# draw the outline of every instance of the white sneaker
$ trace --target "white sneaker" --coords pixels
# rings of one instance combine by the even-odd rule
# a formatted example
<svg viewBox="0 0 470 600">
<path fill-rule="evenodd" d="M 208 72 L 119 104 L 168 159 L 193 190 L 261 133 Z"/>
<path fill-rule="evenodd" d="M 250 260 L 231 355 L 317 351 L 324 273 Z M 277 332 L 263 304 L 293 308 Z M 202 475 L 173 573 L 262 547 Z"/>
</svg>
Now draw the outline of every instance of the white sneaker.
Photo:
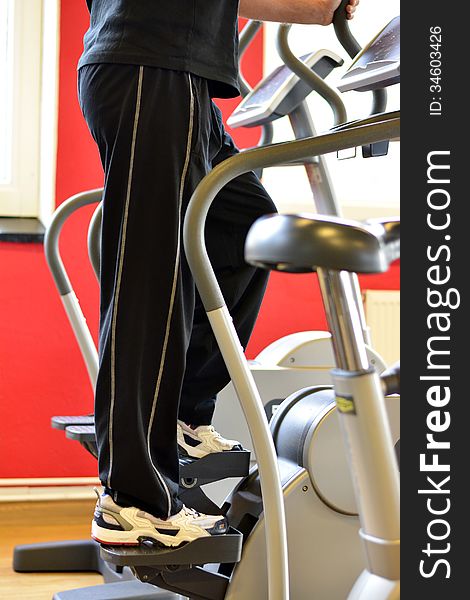
<svg viewBox="0 0 470 600">
<path fill-rule="evenodd" d="M 177 428 L 177 439 L 180 455 L 187 456 L 194 458 L 201 458 L 209 454 L 231 451 L 240 451 L 244 449 L 238 441 L 223 438 L 212 426 L 200 426 L 194 429 L 178 419 Z"/>
<path fill-rule="evenodd" d="M 159 519 L 150 514 L 135 507 L 122 507 L 115 503 L 111 496 L 103 494 L 98 498 L 92 523 L 92 538 L 102 544 L 109 545 L 130 545 L 135 546 L 147 541 L 170 547 L 175 547 L 185 542 L 190 542 L 202 537 L 225 534 L 228 528 L 227 520 L 221 515 L 215 516 L 202 514 L 192 509 L 183 506 L 179 513 L 166 519 Z"/>
</svg>

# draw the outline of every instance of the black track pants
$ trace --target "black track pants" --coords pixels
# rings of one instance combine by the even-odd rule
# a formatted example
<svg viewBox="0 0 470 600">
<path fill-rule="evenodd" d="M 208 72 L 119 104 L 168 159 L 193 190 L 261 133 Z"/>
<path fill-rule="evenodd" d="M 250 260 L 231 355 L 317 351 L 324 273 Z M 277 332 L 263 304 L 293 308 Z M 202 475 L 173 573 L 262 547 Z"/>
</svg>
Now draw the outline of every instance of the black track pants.
<svg viewBox="0 0 470 600">
<path fill-rule="evenodd" d="M 176 417 L 192 425 L 210 424 L 216 395 L 230 381 L 190 273 L 182 244 L 182 224 L 189 199 L 200 180 L 214 165 L 237 152 L 222 123 L 220 112 L 209 97 L 207 81 L 187 73 L 147 67 L 105 64 L 84 66 L 79 73 L 79 94 L 82 111 L 99 149 L 105 175 L 102 240 L 100 318 L 100 362 L 95 401 L 95 418 L 99 455 L 99 475 L 104 486 L 115 493 L 117 502 L 138 506 L 162 518 L 179 511 Z M 243 245 L 248 228 L 258 216 L 276 211 L 272 202 L 254 174 L 249 172 L 228 184 L 215 200 L 208 217 L 206 229 L 207 248 L 243 346 L 248 342 L 266 285 L 267 275 L 243 262 Z"/>
</svg>

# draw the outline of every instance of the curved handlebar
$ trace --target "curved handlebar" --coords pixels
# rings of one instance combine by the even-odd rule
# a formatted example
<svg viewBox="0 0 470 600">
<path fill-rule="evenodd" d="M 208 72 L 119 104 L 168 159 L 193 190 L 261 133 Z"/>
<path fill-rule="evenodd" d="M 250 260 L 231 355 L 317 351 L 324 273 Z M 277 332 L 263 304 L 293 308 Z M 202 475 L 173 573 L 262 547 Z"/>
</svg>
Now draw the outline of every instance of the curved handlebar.
<svg viewBox="0 0 470 600">
<path fill-rule="evenodd" d="M 100 188 L 77 194 L 63 202 L 55 211 L 50 224 L 46 231 L 44 242 L 44 249 L 46 260 L 59 293 L 62 296 L 67 294 L 73 291 L 72 285 L 68 276 L 60 254 L 59 245 L 59 240 L 63 225 L 70 215 L 83 206 L 101 202 L 103 189 Z"/>
<path fill-rule="evenodd" d="M 350 29 L 347 17 L 346 8 L 349 3 L 349 0 L 342 0 L 333 17 L 333 24 L 336 36 L 338 40 L 351 58 L 354 58 L 362 48 L 361 46 L 352 33 Z"/>
<path fill-rule="evenodd" d="M 262 25 L 262 22 L 253 20 L 249 20 L 244 27 L 239 36 L 239 52 L 238 56 L 239 70 L 238 81 L 239 79 L 239 85 L 242 97 L 245 97 L 252 89 L 251 87 L 242 75 L 240 66 L 242 58 L 249 45 L 252 41 Z"/>
<path fill-rule="evenodd" d="M 262 26 L 262 22 L 254 20 L 248 20 L 240 33 L 239 38 L 239 58 L 241 58 L 256 34 Z"/>
<path fill-rule="evenodd" d="M 94 212 L 89 224 L 87 240 L 89 259 L 94 271 L 95 275 L 99 283 L 100 277 L 101 251 L 101 237 L 102 215 L 103 209 L 102 202 L 100 202 Z"/>
<path fill-rule="evenodd" d="M 239 36 L 239 42 L 238 63 L 239 67 L 238 72 L 238 81 L 241 95 L 244 99 L 252 90 L 252 88 L 243 75 L 241 69 L 241 62 L 243 55 L 263 24 L 261 21 L 252 20 L 248 20 L 241 32 Z M 272 123 L 267 123 L 262 126 L 262 133 L 258 145 L 267 145 L 271 143 L 273 139 L 273 127 Z"/>
<path fill-rule="evenodd" d="M 324 98 L 331 108 L 334 115 L 334 126 L 338 125 L 347 121 L 347 113 L 346 108 L 339 94 L 320 77 L 295 56 L 288 43 L 288 36 L 291 26 L 290 24 L 283 24 L 279 26 L 276 43 L 278 53 L 285 64 L 300 78 L 304 81 L 315 91 Z"/>
<path fill-rule="evenodd" d="M 346 11 L 346 7 L 349 3 L 349 0 L 342 0 L 333 17 L 333 24 L 336 36 L 342 46 L 352 59 L 363 49 L 352 33 L 350 29 Z M 385 112 L 387 104 L 387 93 L 385 89 L 373 90 L 373 102 L 371 115 Z"/>
<path fill-rule="evenodd" d="M 46 260 L 58 291 L 61 297 L 68 318 L 75 335 L 89 375 L 91 386 L 95 388 L 98 370 L 98 355 L 95 344 L 84 315 L 81 309 L 62 259 L 59 247 L 59 241 L 62 228 L 67 219 L 78 209 L 87 205 L 100 202 L 102 197 L 102 188 L 77 194 L 65 201 L 57 208 L 47 229 L 44 241 L 44 249 Z"/>
</svg>

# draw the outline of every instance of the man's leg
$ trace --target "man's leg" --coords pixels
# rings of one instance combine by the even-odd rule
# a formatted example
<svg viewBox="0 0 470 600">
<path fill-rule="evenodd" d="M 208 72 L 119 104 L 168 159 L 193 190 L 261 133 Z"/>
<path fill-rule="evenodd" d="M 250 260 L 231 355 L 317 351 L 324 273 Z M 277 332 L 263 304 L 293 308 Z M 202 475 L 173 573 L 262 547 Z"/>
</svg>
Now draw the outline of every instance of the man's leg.
<svg viewBox="0 0 470 600">
<path fill-rule="evenodd" d="M 276 207 L 254 173 L 249 172 L 229 182 L 217 196 L 209 212 L 206 227 L 206 244 L 211 262 L 242 345 L 245 349 L 248 342 L 256 320 L 267 283 L 268 273 L 247 264 L 244 259 L 244 245 L 247 233 L 252 223 L 260 216 L 276 212 Z M 187 353 L 187 361 L 179 412 L 179 420 L 194 427 L 210 424 L 215 407 L 216 394 L 229 382 L 230 378 L 200 299 L 197 294 L 191 339 Z M 220 147 L 213 159 L 213 166 L 238 152 L 231 139 L 224 131 L 218 110 L 215 115 L 214 129 L 220 130 Z"/>
<path fill-rule="evenodd" d="M 136 506 L 164 519 L 182 508 L 177 497 L 179 470 L 176 442 L 176 424 L 178 404 L 194 304 L 194 285 L 188 270 L 179 268 L 182 250 L 181 229 L 182 208 L 201 175 L 191 160 L 198 130 L 192 80 L 188 74 L 144 67 L 116 65 L 94 65 L 82 69 L 80 75 L 80 96 L 83 112 L 99 148 L 106 176 L 104 198 L 102 241 L 100 342 L 100 364 L 96 392 L 95 419 L 99 453 L 99 478 L 118 504 Z"/>
</svg>

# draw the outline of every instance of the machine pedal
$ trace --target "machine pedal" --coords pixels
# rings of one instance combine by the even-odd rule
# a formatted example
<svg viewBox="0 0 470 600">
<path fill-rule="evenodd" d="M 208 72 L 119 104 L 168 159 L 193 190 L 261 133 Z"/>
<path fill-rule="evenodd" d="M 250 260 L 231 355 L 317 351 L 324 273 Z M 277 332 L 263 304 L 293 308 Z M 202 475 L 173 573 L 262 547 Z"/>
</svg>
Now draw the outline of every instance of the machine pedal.
<svg viewBox="0 0 470 600">
<path fill-rule="evenodd" d="M 61 430 L 65 430 L 67 427 L 77 425 L 90 426 L 94 425 L 94 414 L 89 415 L 75 416 L 54 416 L 51 420 L 51 424 L 52 428 Z"/>
<path fill-rule="evenodd" d="M 78 441 L 82 443 L 85 442 L 96 442 L 95 433 L 95 429 L 94 425 L 74 425 L 66 427 L 65 432 L 66 437 L 70 439 Z"/>
<path fill-rule="evenodd" d="M 230 451 L 210 454 L 202 458 L 197 459 L 189 457 L 180 457 L 180 479 L 187 480 L 197 479 L 199 485 L 201 485 L 227 478 L 236 477 L 243 477 L 248 474 L 250 466 L 250 451 L 242 450 L 244 451 Z"/>
<path fill-rule="evenodd" d="M 203 513 L 216 515 L 221 513 L 222 509 L 211 500 L 201 488 L 203 485 L 229 478 L 245 477 L 249 473 L 250 463 L 250 452 L 246 451 L 229 451 L 231 452 L 214 453 L 200 459 L 195 459 L 187 457 L 180 457 L 180 483 L 179 497 L 186 505 L 190 506 Z"/>
<path fill-rule="evenodd" d="M 227 534 L 200 538 L 176 548 L 148 546 L 131 547 L 109 546 L 101 545 L 100 555 L 103 560 L 118 566 L 140 567 L 144 566 L 151 567 L 156 570 L 166 570 L 171 566 L 171 570 L 186 569 L 193 565 L 201 565 L 215 563 L 235 563 L 240 561 L 242 546 L 242 534 L 230 527 Z"/>
</svg>

